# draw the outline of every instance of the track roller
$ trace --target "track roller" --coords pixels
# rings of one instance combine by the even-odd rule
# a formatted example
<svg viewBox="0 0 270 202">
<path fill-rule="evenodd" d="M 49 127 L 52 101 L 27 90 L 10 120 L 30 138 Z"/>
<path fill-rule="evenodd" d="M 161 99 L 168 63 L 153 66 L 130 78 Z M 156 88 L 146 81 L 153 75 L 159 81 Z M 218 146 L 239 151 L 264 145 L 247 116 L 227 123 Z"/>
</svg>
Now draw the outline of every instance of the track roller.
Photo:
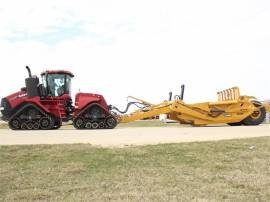
<svg viewBox="0 0 270 202">
<path fill-rule="evenodd" d="M 89 120 L 85 125 L 86 130 L 87 129 L 91 129 L 92 128 L 92 124 Z"/>
<path fill-rule="evenodd" d="M 100 122 L 98 127 L 101 129 L 104 129 L 105 127 L 105 123 L 104 122 Z"/>
<path fill-rule="evenodd" d="M 33 125 L 33 129 L 35 130 L 39 130 L 40 127 L 39 122 L 35 122 Z"/>
<path fill-rule="evenodd" d="M 93 122 L 92 125 L 92 129 L 98 129 L 99 128 L 99 124 L 97 122 Z"/>
</svg>

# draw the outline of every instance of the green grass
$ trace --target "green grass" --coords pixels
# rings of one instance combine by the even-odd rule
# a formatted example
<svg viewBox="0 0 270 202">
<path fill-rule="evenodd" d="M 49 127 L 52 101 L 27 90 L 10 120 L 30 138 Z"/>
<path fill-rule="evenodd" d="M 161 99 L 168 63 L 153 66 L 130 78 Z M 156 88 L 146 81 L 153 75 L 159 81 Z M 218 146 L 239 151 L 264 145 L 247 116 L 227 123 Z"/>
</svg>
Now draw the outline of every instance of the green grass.
<svg viewBox="0 0 270 202">
<path fill-rule="evenodd" d="M 257 139 L 236 140 L 200 143 L 172 144 L 124 148 L 120 149 L 98 148 L 85 144 L 67 145 L 21 146 L 0 146 L 0 201 L 270 201 L 270 138 L 255 138 Z"/>
<path fill-rule="evenodd" d="M 0 123 L 0 129 L 7 129 L 8 128 L 8 124 L 6 123 Z"/>
</svg>

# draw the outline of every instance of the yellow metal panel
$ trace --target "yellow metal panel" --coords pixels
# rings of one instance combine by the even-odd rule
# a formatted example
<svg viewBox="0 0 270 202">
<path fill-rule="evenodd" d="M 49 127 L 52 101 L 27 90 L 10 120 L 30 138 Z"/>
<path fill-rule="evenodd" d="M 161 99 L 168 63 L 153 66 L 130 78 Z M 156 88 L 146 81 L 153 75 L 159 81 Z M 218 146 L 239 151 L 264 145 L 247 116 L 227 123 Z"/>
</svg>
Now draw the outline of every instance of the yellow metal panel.
<svg viewBox="0 0 270 202">
<path fill-rule="evenodd" d="M 267 113 L 268 112 L 269 114 L 270 110 L 270 105 L 268 103 L 264 103 L 263 105 L 265 108 Z"/>
</svg>

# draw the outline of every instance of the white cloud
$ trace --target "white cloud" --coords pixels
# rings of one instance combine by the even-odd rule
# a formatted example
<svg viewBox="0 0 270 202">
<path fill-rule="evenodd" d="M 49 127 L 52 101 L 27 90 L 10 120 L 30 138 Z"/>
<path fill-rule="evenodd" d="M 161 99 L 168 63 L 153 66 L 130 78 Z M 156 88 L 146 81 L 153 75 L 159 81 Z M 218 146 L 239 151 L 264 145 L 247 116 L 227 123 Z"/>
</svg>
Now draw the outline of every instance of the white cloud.
<svg viewBox="0 0 270 202">
<path fill-rule="evenodd" d="M 103 93 L 110 103 L 120 106 L 125 102 L 124 97 L 130 95 L 138 96 L 150 101 L 157 102 L 162 101 L 168 97 L 167 93 L 171 90 L 180 91 L 181 83 L 187 83 L 187 101 L 215 100 L 215 91 L 232 86 L 239 85 L 245 93 L 257 96 L 262 99 L 269 98 L 269 93 L 264 90 L 269 78 L 270 26 L 270 3 L 266 1 L 249 1 L 245 0 L 233 1 L 201 1 L 197 0 L 189 1 L 111 1 L 107 0 L 95 1 L 78 0 L 80 1 L 62 0 L 38 1 L 34 0 L 18 1 L 4 1 L 0 6 L 0 62 L 1 70 L 5 68 L 1 74 L 0 97 L 14 91 L 23 85 L 23 78 L 26 74 L 23 66 L 30 65 L 34 72 L 38 73 L 45 69 L 70 69 L 75 73 L 74 84 L 74 91 L 80 89 L 87 92 Z M 61 30 L 58 34 L 59 40 L 49 44 L 46 36 L 50 35 L 55 36 L 59 28 L 71 28 L 75 25 L 79 26 L 79 33 L 61 39 Z M 12 37 L 21 35 L 17 41 L 9 41 Z M 30 36 L 24 41 L 25 34 Z M 14 72 L 17 73 L 10 79 Z"/>
</svg>

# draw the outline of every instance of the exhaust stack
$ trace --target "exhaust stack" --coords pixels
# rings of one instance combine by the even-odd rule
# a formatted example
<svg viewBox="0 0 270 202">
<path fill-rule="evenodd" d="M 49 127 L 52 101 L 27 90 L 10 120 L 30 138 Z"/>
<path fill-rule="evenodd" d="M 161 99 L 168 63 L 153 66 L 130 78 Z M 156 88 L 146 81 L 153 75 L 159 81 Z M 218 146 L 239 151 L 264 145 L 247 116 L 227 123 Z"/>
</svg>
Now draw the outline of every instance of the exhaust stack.
<svg viewBox="0 0 270 202">
<path fill-rule="evenodd" d="M 32 74 L 30 69 L 29 66 L 26 66 L 27 72 L 28 70 L 29 78 L 33 77 L 32 76 Z"/>
</svg>

